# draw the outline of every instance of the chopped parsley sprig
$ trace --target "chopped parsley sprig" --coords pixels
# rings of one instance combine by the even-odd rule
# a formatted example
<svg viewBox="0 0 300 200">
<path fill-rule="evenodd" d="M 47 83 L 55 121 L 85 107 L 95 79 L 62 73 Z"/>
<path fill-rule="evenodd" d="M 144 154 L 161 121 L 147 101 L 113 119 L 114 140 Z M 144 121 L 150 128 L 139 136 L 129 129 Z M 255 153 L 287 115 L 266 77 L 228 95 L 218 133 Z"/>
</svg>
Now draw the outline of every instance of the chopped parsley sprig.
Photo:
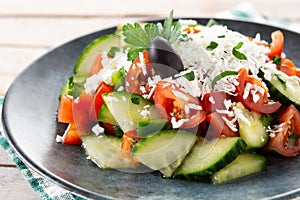
<svg viewBox="0 0 300 200">
<path fill-rule="evenodd" d="M 130 51 L 132 52 L 128 58 L 128 60 L 133 60 L 138 53 L 148 48 L 151 43 L 156 36 L 160 36 L 164 38 L 170 42 L 170 43 L 174 43 L 177 40 L 181 33 L 181 24 L 177 22 L 173 22 L 173 9 L 170 13 L 169 17 L 165 19 L 163 24 L 159 23 L 155 24 L 151 23 L 147 23 L 144 27 L 137 23 L 132 24 L 128 23 L 123 26 L 122 28 L 123 34 L 125 37 L 124 41 L 128 44 L 132 46 Z"/>
</svg>

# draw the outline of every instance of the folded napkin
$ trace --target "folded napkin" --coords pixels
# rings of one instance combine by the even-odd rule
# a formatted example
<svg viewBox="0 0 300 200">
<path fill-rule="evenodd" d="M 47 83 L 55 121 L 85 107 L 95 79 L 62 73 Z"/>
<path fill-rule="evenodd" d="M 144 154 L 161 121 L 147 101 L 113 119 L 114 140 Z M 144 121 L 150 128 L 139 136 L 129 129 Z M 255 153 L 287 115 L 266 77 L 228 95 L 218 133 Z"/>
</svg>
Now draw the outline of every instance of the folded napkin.
<svg viewBox="0 0 300 200">
<path fill-rule="evenodd" d="M 15 163 L 17 167 L 21 172 L 25 178 L 30 184 L 34 190 L 42 199 L 49 200 L 55 199 L 56 200 L 73 200 L 84 199 L 78 196 L 77 196 L 53 183 L 46 180 L 42 177 L 30 169 L 20 160 L 16 154 L 9 145 L 7 141 L 4 137 L 2 133 L 3 131 L 0 119 L 0 143 L 1 145 L 10 157 Z M 237 6 L 233 9 L 229 10 L 219 13 L 216 17 L 220 18 L 235 19 L 241 19 L 254 21 L 262 23 L 270 24 L 278 26 L 292 30 L 300 32 L 299 26 L 284 20 L 268 17 L 265 16 L 256 11 L 256 9 L 250 4 L 247 2 Z M 3 98 L 0 98 L 0 114 L 2 109 Z M 1 120 L 1 114 L 0 117 Z"/>
</svg>

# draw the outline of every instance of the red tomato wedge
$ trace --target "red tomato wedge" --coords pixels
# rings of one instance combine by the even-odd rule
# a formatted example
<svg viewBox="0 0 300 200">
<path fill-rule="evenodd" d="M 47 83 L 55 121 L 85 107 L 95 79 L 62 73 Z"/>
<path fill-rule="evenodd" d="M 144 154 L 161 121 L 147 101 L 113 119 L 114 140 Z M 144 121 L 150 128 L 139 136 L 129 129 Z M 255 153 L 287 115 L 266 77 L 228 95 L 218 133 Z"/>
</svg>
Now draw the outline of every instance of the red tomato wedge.
<svg viewBox="0 0 300 200">
<path fill-rule="evenodd" d="M 82 93 L 78 98 L 79 99 L 74 100 L 73 109 L 74 122 L 79 135 L 81 138 L 81 136 L 90 134 L 91 130 L 92 127 L 97 123 L 97 119 L 96 116 L 92 115 L 90 115 L 91 106 L 93 101 L 93 97 L 90 95 L 86 93 Z"/>
<path fill-rule="evenodd" d="M 207 114 L 209 114 L 213 112 L 216 112 L 217 108 L 218 110 L 222 110 L 226 109 L 225 107 L 224 100 L 229 100 L 230 98 L 230 96 L 226 93 L 222 91 L 214 91 L 204 94 L 202 102 L 203 105 L 205 110 L 206 110 Z"/>
<path fill-rule="evenodd" d="M 300 114 L 298 110 L 292 105 L 290 105 L 290 106 L 281 112 L 279 116 L 279 121 L 281 124 L 281 128 L 280 126 L 279 132 L 275 133 L 275 136 L 270 138 L 269 142 L 265 148 L 265 149 L 270 150 L 274 150 L 280 154 L 284 156 L 289 157 L 297 156 L 300 152 L 300 140 L 298 135 L 298 137 L 294 143 L 295 144 L 290 144 L 289 142 L 290 138 L 289 137 L 293 134 L 295 134 L 300 135 Z"/>
<path fill-rule="evenodd" d="M 284 43 L 284 37 L 283 33 L 279 30 L 275 31 L 271 33 L 272 42 L 270 46 L 270 54 L 269 52 L 268 56 L 271 60 L 274 56 L 278 56 L 281 57 L 282 51 L 283 53 Z"/>
<path fill-rule="evenodd" d="M 238 71 L 239 75 L 238 80 L 239 84 L 240 85 L 236 86 L 237 97 L 236 97 L 239 102 L 243 103 L 244 106 L 248 109 L 263 114 L 268 114 L 276 112 L 281 106 L 281 103 L 277 101 L 275 102 L 270 102 L 268 98 L 268 92 L 267 88 L 263 86 L 261 82 L 253 77 L 249 76 L 247 71 L 244 67 Z M 249 95 L 245 95 L 246 84 L 250 84 L 251 85 L 255 87 L 253 88 L 260 88 L 264 91 L 262 92 L 255 92 L 255 95 L 259 97 L 258 98 L 256 102 L 252 99 L 254 99 L 254 97 L 250 88 Z"/>
<path fill-rule="evenodd" d="M 294 63 L 290 59 L 284 58 L 284 60 L 283 58 L 280 66 L 278 66 L 279 70 L 290 76 L 295 76 L 293 75 L 300 77 L 300 69 L 298 69 Z"/>
<path fill-rule="evenodd" d="M 69 125 L 64 134 L 64 139 L 63 143 L 65 144 L 72 145 L 81 145 L 82 142 L 76 127 L 75 124 L 69 124 Z"/>
<path fill-rule="evenodd" d="M 225 116 L 215 112 L 211 113 L 212 114 L 207 115 L 206 120 L 207 121 L 209 122 L 209 126 L 212 126 L 207 129 L 209 129 L 208 134 L 213 137 L 225 136 L 228 137 L 238 137 L 239 135 L 237 131 L 233 131 L 225 122 L 222 118 L 222 116 L 226 117 Z"/>
<path fill-rule="evenodd" d="M 146 85 L 148 81 L 148 78 L 153 76 L 154 74 L 154 70 L 151 65 L 147 51 L 143 51 L 143 57 L 144 59 L 141 63 L 140 58 L 141 57 L 137 57 L 133 62 L 129 69 L 125 78 L 125 88 L 127 92 L 130 92 L 140 94 L 145 94 L 141 91 L 140 87 Z"/>
<path fill-rule="evenodd" d="M 73 97 L 66 94 L 62 94 L 61 97 L 59 106 L 58 111 L 58 122 L 65 123 L 74 123 L 73 112 L 73 101 L 74 101 Z"/>
<path fill-rule="evenodd" d="M 191 128 L 195 127 L 205 120 L 206 112 L 203 110 L 199 100 L 191 95 L 182 90 L 174 84 L 166 81 L 159 81 L 156 86 L 153 96 L 154 102 L 158 112 L 164 119 L 168 119 L 174 127 L 174 119 L 177 123 L 181 121 L 181 124 L 178 124 L 176 128 Z"/>
<path fill-rule="evenodd" d="M 103 67 L 102 62 L 102 54 L 98 54 L 94 60 L 92 64 L 90 72 L 90 76 L 91 76 L 98 73 Z"/>
<path fill-rule="evenodd" d="M 104 103 L 104 101 L 102 97 L 102 94 L 106 93 L 111 92 L 113 91 L 113 87 L 103 82 L 102 82 L 96 91 L 95 95 L 94 95 L 90 114 L 93 115 L 89 117 L 93 117 L 95 116 L 97 118 L 99 111 Z"/>
</svg>

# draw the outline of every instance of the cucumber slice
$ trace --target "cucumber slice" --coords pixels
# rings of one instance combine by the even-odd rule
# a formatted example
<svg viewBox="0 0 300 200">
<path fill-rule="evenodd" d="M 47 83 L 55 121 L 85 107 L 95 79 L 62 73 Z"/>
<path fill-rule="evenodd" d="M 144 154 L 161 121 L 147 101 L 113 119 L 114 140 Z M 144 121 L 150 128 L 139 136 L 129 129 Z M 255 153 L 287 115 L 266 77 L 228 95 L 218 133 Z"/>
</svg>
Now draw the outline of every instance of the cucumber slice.
<svg viewBox="0 0 300 200">
<path fill-rule="evenodd" d="M 155 120 L 147 119 L 143 119 L 139 121 L 137 125 L 137 135 L 142 138 L 143 137 L 145 137 L 150 134 L 156 133 L 162 130 L 167 128 L 169 124 L 169 121 L 164 119 L 153 119 Z"/>
<path fill-rule="evenodd" d="M 249 111 L 244 107 L 242 103 L 238 102 L 235 107 L 235 113 L 238 109 L 242 117 L 238 117 L 239 131 L 240 137 L 245 141 L 247 145 L 247 149 L 258 148 L 260 148 L 266 145 L 269 139 L 269 135 L 267 132 L 265 127 L 260 119 L 261 115 L 253 111 Z"/>
<path fill-rule="evenodd" d="M 103 135 L 97 137 L 96 135 L 87 135 L 89 136 L 84 136 L 80 139 L 82 139 L 83 146 L 86 152 L 86 153 L 89 157 L 95 164 L 101 168 L 110 168 L 117 169 L 132 168 L 136 168 L 139 164 L 130 157 L 125 155 L 121 150 L 121 139 L 117 137 L 113 136 L 109 136 Z"/>
<path fill-rule="evenodd" d="M 193 180 L 204 180 L 209 178 L 213 174 L 220 169 L 224 167 L 235 159 L 239 154 L 243 152 L 246 146 L 245 142 L 239 137 L 227 137 L 225 138 L 215 138 L 210 141 L 204 140 L 199 140 L 192 149 L 191 151 L 185 159 L 182 164 L 177 170 L 174 175 L 175 178 L 181 178 Z"/>
<path fill-rule="evenodd" d="M 297 109 L 300 110 L 300 81 L 298 77 L 294 76 L 289 76 L 284 73 L 280 71 L 276 72 L 277 73 L 272 74 L 272 77 L 270 81 L 265 81 L 269 89 L 269 92 L 273 100 L 274 99 L 279 101 L 284 105 L 289 106 L 290 104 L 294 104 Z"/>
<path fill-rule="evenodd" d="M 109 110 L 106 104 L 107 103 L 104 103 L 101 108 L 98 114 L 98 121 L 112 124 L 113 125 L 117 125 L 117 123 L 113 116 Z"/>
<path fill-rule="evenodd" d="M 135 130 L 137 127 L 137 123 L 142 119 L 159 119 L 160 117 L 155 108 L 155 105 L 150 101 L 145 99 L 140 95 L 132 93 L 124 92 L 111 92 L 103 94 L 103 98 L 110 112 L 114 118 L 117 123 L 124 132 L 127 132 L 131 130 Z"/>
<path fill-rule="evenodd" d="M 102 51 L 108 51 L 113 47 L 121 47 L 123 42 L 122 43 L 122 39 L 120 35 L 112 34 L 108 34 L 110 35 L 105 35 L 96 39 L 93 41 L 87 46 L 85 48 L 82 52 L 78 59 L 74 69 L 74 73 L 77 74 L 87 76 L 90 74 L 91 68 L 93 62 L 95 57 Z"/>
<path fill-rule="evenodd" d="M 182 162 L 185 157 L 193 146 L 197 139 L 197 137 L 195 134 L 183 131 L 178 130 L 164 130 L 157 133 L 144 138 L 137 143 L 133 150 L 133 155 L 137 160 L 141 162 L 148 167 L 154 170 L 159 170 L 163 175 L 166 178 L 172 177 L 173 173 Z"/>
<path fill-rule="evenodd" d="M 258 154 L 250 153 L 242 153 L 232 162 L 223 168 L 219 171 L 212 175 L 211 179 L 212 183 L 217 184 L 228 182 L 236 179 L 251 175 L 257 173 L 258 173 L 266 169 L 266 160 L 264 156 Z"/>
</svg>

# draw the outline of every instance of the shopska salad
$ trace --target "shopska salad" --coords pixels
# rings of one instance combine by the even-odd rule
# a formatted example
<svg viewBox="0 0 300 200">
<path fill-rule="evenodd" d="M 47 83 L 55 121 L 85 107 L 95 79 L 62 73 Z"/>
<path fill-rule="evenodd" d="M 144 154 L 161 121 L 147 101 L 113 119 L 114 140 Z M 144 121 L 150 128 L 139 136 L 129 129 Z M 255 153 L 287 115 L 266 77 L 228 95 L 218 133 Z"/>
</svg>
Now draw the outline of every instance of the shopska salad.
<svg viewBox="0 0 300 200">
<path fill-rule="evenodd" d="M 62 136 L 57 136 L 56 140 L 65 144 L 82 145 L 90 159 L 101 168 L 111 168 L 138 173 L 158 170 L 166 178 L 182 178 L 192 180 L 210 180 L 214 183 L 222 183 L 263 171 L 266 167 L 264 152 L 272 151 L 287 157 L 297 156 L 300 152 L 299 134 L 300 130 L 300 71 L 283 52 L 284 42 L 283 32 L 277 30 L 271 34 L 272 42 L 262 41 L 259 34 L 253 38 L 228 29 L 212 20 L 206 25 L 202 25 L 193 20 L 180 20 L 173 23 L 173 10 L 163 24 L 143 23 L 125 24 L 114 33 L 100 37 L 92 42 L 83 50 L 74 69 L 74 74 L 64 85 L 61 92 L 58 113 L 58 122 L 69 124 Z"/>
</svg>

